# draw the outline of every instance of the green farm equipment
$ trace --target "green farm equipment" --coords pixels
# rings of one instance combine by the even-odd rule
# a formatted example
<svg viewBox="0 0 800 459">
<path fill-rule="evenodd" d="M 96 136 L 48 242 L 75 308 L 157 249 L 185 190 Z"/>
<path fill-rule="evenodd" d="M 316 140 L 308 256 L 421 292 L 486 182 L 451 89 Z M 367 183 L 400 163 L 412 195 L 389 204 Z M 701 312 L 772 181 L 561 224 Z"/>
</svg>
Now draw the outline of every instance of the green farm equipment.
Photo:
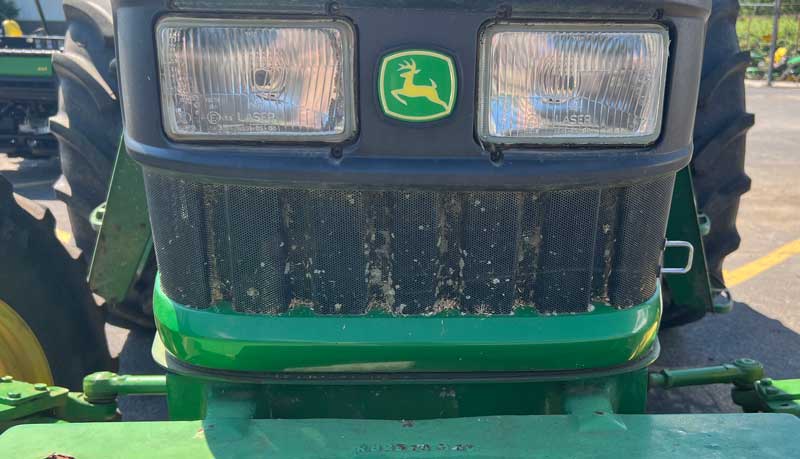
<svg viewBox="0 0 800 459">
<path fill-rule="evenodd" d="M 5 20 L 3 33 L 0 37 L 0 150 L 15 155 L 53 156 L 57 150 L 57 140 L 50 134 L 48 118 L 56 112 L 58 83 L 52 68 L 52 55 L 59 52 L 63 45 L 63 37 L 40 34 L 34 35 L 25 35 L 13 21 Z"/>
<path fill-rule="evenodd" d="M 35 319 L 50 313 L 43 301 L 32 313 L 25 297 L 36 290 L 20 280 L 23 270 L 0 274 L 0 312 L 23 325 L 0 328 L 0 410 L 0 458 L 371 458 L 690 457 L 793 457 L 800 426 L 800 380 L 770 380 L 759 362 L 744 358 L 723 365 L 686 369 L 649 370 L 660 351 L 657 330 L 731 308 L 721 273 L 722 259 L 739 245 L 734 225 L 739 196 L 750 184 L 743 170 L 744 134 L 754 119 L 743 111 L 743 64 L 733 45 L 736 2 L 688 0 L 618 1 L 476 1 L 115 0 L 112 15 L 105 2 L 74 1 L 65 55 L 71 39 L 94 52 L 68 57 L 88 69 L 113 68 L 118 78 L 90 71 L 97 108 L 109 111 L 121 101 L 125 128 L 103 205 L 70 211 L 99 228 L 88 277 L 93 292 L 105 299 L 108 311 L 150 291 L 156 333 L 151 353 L 164 375 L 124 375 L 95 369 L 111 365 L 104 352 L 88 354 L 103 331 L 96 304 L 76 286 L 52 286 L 74 296 L 73 327 Z M 703 384 L 728 384 L 742 414 L 645 415 L 647 392 Z M 119 422 L 119 396 L 163 395 L 169 408 L 169 422 Z M 33 377 L 69 358 L 55 351 L 79 343 L 90 358 L 69 366 L 88 372 L 79 389 L 68 376 Z M 62 156 L 68 139 L 87 139 L 75 122 L 81 111 L 62 100 Z M 5 191 L 7 239 L 30 241 L 13 222 L 25 221 Z M 94 140 L 68 146 L 70 154 L 113 155 Z M 118 134 L 110 114 L 104 136 Z M 158 274 L 151 278 L 152 254 L 157 258 Z"/>
</svg>

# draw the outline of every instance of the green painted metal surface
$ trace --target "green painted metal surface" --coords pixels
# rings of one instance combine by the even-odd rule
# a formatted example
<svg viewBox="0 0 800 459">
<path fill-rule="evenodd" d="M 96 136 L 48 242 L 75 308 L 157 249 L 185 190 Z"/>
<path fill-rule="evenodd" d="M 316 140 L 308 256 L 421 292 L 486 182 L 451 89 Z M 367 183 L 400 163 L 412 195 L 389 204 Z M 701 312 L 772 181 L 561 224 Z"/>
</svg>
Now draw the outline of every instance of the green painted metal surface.
<svg viewBox="0 0 800 459">
<path fill-rule="evenodd" d="M 0 55 L 0 76 L 7 77 L 44 77 L 48 78 L 53 76 L 51 57 L 48 55 L 30 55 L 28 56 Z"/>
<path fill-rule="evenodd" d="M 0 380 L 0 431 L 4 423 L 52 409 L 64 404 L 69 390 L 59 387 L 49 387 L 45 384 L 34 384 L 13 380 L 11 376 L 3 376 Z"/>
<path fill-rule="evenodd" d="M 665 369 L 650 374 L 650 387 L 671 388 L 697 385 L 720 384 L 734 384 L 739 387 L 752 388 L 754 383 L 764 377 L 764 369 L 762 364 L 752 359 L 742 358 L 734 361 L 733 363 L 713 366 L 681 369 Z"/>
<path fill-rule="evenodd" d="M 688 166 L 677 173 L 671 204 L 666 235 L 668 240 L 678 240 L 690 242 L 695 247 L 692 268 L 687 274 L 666 274 L 664 278 L 669 288 L 673 304 L 681 309 L 689 321 L 701 317 L 707 312 L 713 311 L 714 307 L 701 231 L 701 224 L 699 220 L 690 170 Z M 685 251 L 681 250 L 666 250 L 664 256 L 664 266 L 684 266 L 686 257 Z"/>
<path fill-rule="evenodd" d="M 215 404 L 224 403 L 228 391 L 248 394 L 239 398 L 253 400 L 253 418 L 266 418 L 430 419 L 490 415 L 564 414 L 568 412 L 567 399 L 573 394 L 601 393 L 613 412 L 630 414 L 643 413 L 646 405 L 647 372 L 645 368 L 617 375 L 576 380 L 565 375 L 562 380 L 509 382 L 499 378 L 475 382 L 462 382 L 454 380 L 444 382 L 380 381 L 368 383 L 347 381 L 331 382 L 321 378 L 303 383 L 237 384 L 168 373 L 168 402 L 170 418 L 174 420 L 195 420 L 207 417 Z"/>
<path fill-rule="evenodd" d="M 110 372 L 98 372 L 87 376 L 83 381 L 83 388 L 86 399 L 96 403 L 115 400 L 117 396 L 124 395 L 162 395 L 166 394 L 166 375 L 120 375 Z"/>
<path fill-rule="evenodd" d="M 113 305 L 125 301 L 132 286 L 142 273 L 145 263 L 152 252 L 152 243 L 145 191 L 141 167 L 126 154 L 124 142 L 120 142 L 102 221 L 89 274 L 89 281 L 93 290 Z"/>
<path fill-rule="evenodd" d="M 800 420 L 792 416 L 777 414 L 694 414 L 690 415 L 622 415 L 617 417 L 624 428 L 594 429 L 592 417 L 562 416 L 491 417 L 425 421 L 296 420 L 245 420 L 215 419 L 181 422 L 31 425 L 15 427 L 0 437 L 0 457 L 20 459 L 42 459 L 55 453 L 80 459 L 173 459 L 388 458 L 504 458 L 653 458 L 796 458 L 796 439 L 800 431 Z"/>
<path fill-rule="evenodd" d="M 734 403 L 740 405 L 745 412 L 769 412 L 791 414 L 800 417 L 800 379 L 780 380 L 773 380 L 769 378 L 763 378 L 750 387 L 735 387 L 731 393 Z"/>
<path fill-rule="evenodd" d="M 51 423 L 60 420 L 71 422 L 87 422 L 108 421 L 117 419 L 116 404 L 113 400 L 109 403 L 93 403 L 86 399 L 83 393 L 70 392 L 65 388 L 38 383 L 34 384 L 15 380 L 10 376 L 5 376 L 0 379 L 0 432 L 14 425 L 25 423 Z"/>
<path fill-rule="evenodd" d="M 512 371 L 579 370 L 620 366 L 648 355 L 655 340 L 661 311 L 660 290 L 645 303 L 626 310 L 619 310 L 598 305 L 592 313 L 554 316 L 431 316 L 427 317 L 341 316 L 296 317 L 240 314 L 224 310 L 192 309 L 173 302 L 163 293 L 157 278 L 153 302 L 157 328 L 167 350 L 179 360 L 196 366 L 233 371 L 315 373 L 333 372 Z"/>
<path fill-rule="evenodd" d="M 765 379 L 756 383 L 755 389 L 759 396 L 763 401 L 766 411 L 778 413 L 788 413 L 796 416 L 800 416 L 800 379 L 778 380 Z"/>
</svg>

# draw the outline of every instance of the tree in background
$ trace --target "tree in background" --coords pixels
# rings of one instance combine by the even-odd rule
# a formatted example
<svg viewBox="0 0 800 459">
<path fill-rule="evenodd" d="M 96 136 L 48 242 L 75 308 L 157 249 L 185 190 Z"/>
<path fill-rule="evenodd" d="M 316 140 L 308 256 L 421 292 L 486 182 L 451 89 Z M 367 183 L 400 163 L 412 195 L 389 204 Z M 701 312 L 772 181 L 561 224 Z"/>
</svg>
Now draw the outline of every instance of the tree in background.
<svg viewBox="0 0 800 459">
<path fill-rule="evenodd" d="M 0 20 L 10 19 L 14 19 L 19 15 L 19 10 L 13 0 L 0 0 Z"/>
</svg>

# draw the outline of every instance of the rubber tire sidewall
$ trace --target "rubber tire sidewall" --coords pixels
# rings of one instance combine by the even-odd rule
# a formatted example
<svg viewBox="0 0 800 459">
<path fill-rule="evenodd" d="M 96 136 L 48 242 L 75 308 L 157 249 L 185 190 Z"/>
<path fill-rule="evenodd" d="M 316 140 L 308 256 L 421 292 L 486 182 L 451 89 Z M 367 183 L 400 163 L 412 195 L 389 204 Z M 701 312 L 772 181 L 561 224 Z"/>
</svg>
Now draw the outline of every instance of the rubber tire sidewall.
<svg viewBox="0 0 800 459">
<path fill-rule="evenodd" d="M 62 176 L 54 187 L 57 195 L 67 205 L 75 243 L 84 253 L 85 258 L 90 259 L 96 240 L 96 233 L 90 223 L 91 212 L 99 205 L 105 201 L 122 130 L 121 111 L 117 96 L 116 74 L 112 65 L 115 55 L 113 36 L 107 36 L 107 27 L 103 25 L 112 14 L 109 0 L 86 0 L 72 1 L 66 0 L 64 8 L 68 25 L 62 57 L 85 72 L 78 74 L 62 71 L 56 64 L 55 69 L 60 78 L 59 97 L 59 113 L 53 118 L 68 126 L 67 132 L 54 131 L 59 139 L 59 153 L 61 162 Z M 111 91 L 112 95 L 105 94 L 104 87 Z"/>
<path fill-rule="evenodd" d="M 84 277 L 86 267 L 77 256 L 72 257 L 55 237 L 53 216 L 48 211 L 23 198 L 18 198 L 27 209 L 20 207 L 11 192 L 10 184 L 0 177 L 0 258 L 4 263 L 4 269 L 0 270 L 0 297 L 24 320 L 34 333 L 46 354 L 56 385 L 80 391 L 84 376 L 95 371 L 112 369 L 112 362 L 107 349 L 102 310 L 95 305 Z"/>
</svg>

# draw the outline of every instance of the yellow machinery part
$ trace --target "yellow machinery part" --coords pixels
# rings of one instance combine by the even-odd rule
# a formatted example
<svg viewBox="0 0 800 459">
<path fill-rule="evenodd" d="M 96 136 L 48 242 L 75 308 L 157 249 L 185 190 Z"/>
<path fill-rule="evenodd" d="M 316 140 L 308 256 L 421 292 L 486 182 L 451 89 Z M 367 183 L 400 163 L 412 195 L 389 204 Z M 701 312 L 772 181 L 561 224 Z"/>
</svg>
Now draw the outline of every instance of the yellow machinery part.
<svg viewBox="0 0 800 459">
<path fill-rule="evenodd" d="M 49 385 L 55 384 L 46 355 L 39 341 L 27 323 L 7 303 L 0 299 L 0 375 L 10 375 L 19 380 L 34 383 L 45 383 Z"/>
<path fill-rule="evenodd" d="M 11 19 L 7 19 L 2 22 L 3 29 L 5 37 L 21 37 L 23 34 L 22 30 L 19 24 L 15 21 Z"/>
</svg>

